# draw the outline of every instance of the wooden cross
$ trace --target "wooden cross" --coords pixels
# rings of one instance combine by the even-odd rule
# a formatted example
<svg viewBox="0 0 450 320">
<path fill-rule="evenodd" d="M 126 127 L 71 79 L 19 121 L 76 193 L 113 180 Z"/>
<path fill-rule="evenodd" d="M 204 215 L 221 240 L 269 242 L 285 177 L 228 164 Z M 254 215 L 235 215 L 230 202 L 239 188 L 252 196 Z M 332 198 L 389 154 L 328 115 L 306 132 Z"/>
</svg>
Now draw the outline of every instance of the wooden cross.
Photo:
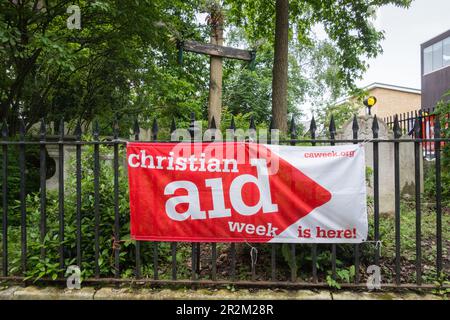
<svg viewBox="0 0 450 320">
<path fill-rule="evenodd" d="M 222 58 L 228 58 L 249 61 L 251 66 L 254 63 L 256 52 L 252 51 L 223 46 L 223 18 L 220 7 L 217 7 L 212 9 L 207 23 L 211 26 L 210 44 L 204 44 L 194 41 L 187 40 L 178 42 L 178 47 L 179 53 L 178 58 L 180 65 L 182 61 L 183 50 L 196 53 L 210 55 L 210 81 L 209 90 L 208 113 L 208 123 L 210 128 L 216 127 L 220 128 L 222 105 Z M 196 273 L 200 274 L 200 247 L 197 243 L 196 256 Z"/>
<path fill-rule="evenodd" d="M 212 26 L 211 43 L 205 44 L 188 40 L 178 42 L 179 56 L 179 61 L 181 64 L 183 50 L 196 53 L 208 55 L 210 56 L 210 81 L 209 90 L 208 113 L 208 122 L 211 128 L 213 118 L 215 125 L 220 126 L 221 120 L 222 98 L 222 59 L 227 58 L 248 61 L 252 64 L 255 59 L 256 52 L 252 50 L 245 50 L 223 46 L 223 30 L 221 25 L 216 24 Z"/>
<path fill-rule="evenodd" d="M 205 44 L 200 43 L 196 41 L 188 41 L 190 40 L 181 42 L 183 50 L 213 56 L 218 57 L 235 59 L 247 61 L 252 61 L 254 58 L 254 51 L 240 49 L 218 45 L 212 44 L 211 43 Z"/>
</svg>

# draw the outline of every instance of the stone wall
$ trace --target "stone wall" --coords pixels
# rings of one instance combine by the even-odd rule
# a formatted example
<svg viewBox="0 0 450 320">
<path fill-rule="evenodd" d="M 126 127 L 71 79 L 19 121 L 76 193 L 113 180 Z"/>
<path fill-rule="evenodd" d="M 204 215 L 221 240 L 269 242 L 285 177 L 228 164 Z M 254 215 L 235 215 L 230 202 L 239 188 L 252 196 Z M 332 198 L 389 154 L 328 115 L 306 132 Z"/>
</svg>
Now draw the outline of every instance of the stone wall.
<svg viewBox="0 0 450 320">
<path fill-rule="evenodd" d="M 50 157 L 55 160 L 55 172 L 53 176 L 46 181 L 46 186 L 47 190 L 54 190 L 58 189 L 59 183 L 59 145 L 46 145 L 47 152 L 48 152 Z M 76 145 L 64 145 L 63 149 L 64 163 L 64 177 L 65 181 L 69 176 L 75 176 L 75 166 L 71 166 L 71 161 L 74 161 L 76 154 Z M 111 166 L 113 165 L 113 160 L 112 147 L 111 152 L 107 154 L 100 153 L 100 165 L 102 166 L 106 165 Z M 122 165 L 127 170 L 127 165 L 125 157 L 121 158 L 123 159 L 119 159 L 119 165 Z M 83 155 L 84 150 L 86 149 L 82 146 L 81 150 Z"/>
<path fill-rule="evenodd" d="M 394 158 L 394 143 L 389 142 L 387 143 L 379 143 L 379 177 L 380 213 L 393 213 L 395 208 Z M 400 188 L 401 196 L 406 198 L 415 196 L 415 172 L 414 149 L 414 143 L 410 142 L 402 142 L 399 144 L 400 162 Z M 357 118 L 359 127 L 358 138 L 370 140 L 373 138 L 372 130 L 373 116 L 360 116 Z M 353 121 L 349 120 L 338 133 L 337 139 L 352 139 L 353 135 L 352 127 Z M 379 139 L 394 139 L 393 133 L 382 120 L 378 119 L 379 129 Z M 373 144 L 369 142 L 364 143 L 366 158 L 366 166 L 373 170 Z M 367 189 L 368 195 L 373 196 L 373 173 L 369 180 Z M 423 192 L 423 160 L 420 156 L 421 184 L 421 188 Z M 402 139 L 411 140 L 411 136 L 403 136 Z"/>
</svg>

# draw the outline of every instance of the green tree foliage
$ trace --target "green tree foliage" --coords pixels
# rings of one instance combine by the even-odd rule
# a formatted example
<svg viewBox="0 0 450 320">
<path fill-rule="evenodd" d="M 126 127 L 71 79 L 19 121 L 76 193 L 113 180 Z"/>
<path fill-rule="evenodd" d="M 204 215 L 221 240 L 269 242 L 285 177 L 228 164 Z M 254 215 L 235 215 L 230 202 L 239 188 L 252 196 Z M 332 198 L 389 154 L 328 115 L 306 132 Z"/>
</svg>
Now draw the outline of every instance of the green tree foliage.
<svg viewBox="0 0 450 320">
<path fill-rule="evenodd" d="M 194 31 L 195 13 L 195 1 L 76 1 L 81 13 L 81 30 L 67 28 L 66 19 L 70 16 L 65 11 L 74 1 L 1 1 L 0 6 L 0 66 L 1 70 L 0 95 L 2 116 L 8 116 L 12 131 L 17 131 L 16 120 L 19 115 L 24 117 L 29 128 L 41 117 L 46 116 L 54 120 L 62 116 L 68 119 L 82 119 L 90 122 L 95 116 L 104 115 L 111 120 L 111 115 L 115 114 L 120 118 L 127 118 L 159 109 L 165 114 L 169 109 L 173 114 L 184 115 L 185 107 L 200 112 L 203 100 L 197 95 L 199 88 L 205 87 L 205 79 L 200 72 L 186 72 L 177 65 L 174 35 Z M 189 57 L 187 62 L 194 71 L 202 70 L 205 66 L 204 59 Z M 190 32 L 191 37 L 201 38 L 200 32 Z"/>
<path fill-rule="evenodd" d="M 309 95 L 315 97 L 321 97 L 328 89 L 329 99 L 336 98 L 348 89 L 353 89 L 355 80 L 361 77 L 367 66 L 366 59 L 374 57 L 382 51 L 379 41 L 383 39 L 383 33 L 375 28 L 371 22 L 376 8 L 388 4 L 405 7 L 409 6 L 411 0 L 379 0 L 375 1 L 363 0 L 291 0 L 289 4 L 290 36 L 290 50 L 297 54 L 296 61 L 299 66 L 298 70 L 306 79 L 304 87 Z M 270 44 L 274 44 L 275 26 L 275 2 L 270 0 L 225 0 L 229 10 L 228 16 L 234 25 L 244 28 L 247 40 L 253 44 L 265 38 Z M 329 40 L 318 41 L 314 32 L 314 27 L 323 26 Z M 289 59 L 290 69 L 295 64 Z M 305 55 L 311 57 L 311 61 L 305 60 Z M 292 102 L 292 95 L 288 99 Z M 308 65 L 302 65 L 306 61 Z"/>
<path fill-rule="evenodd" d="M 302 107 L 309 105 L 319 110 L 329 103 L 329 99 L 335 99 L 341 94 L 343 89 L 337 80 L 335 61 L 336 51 L 329 41 L 314 39 L 314 45 L 306 47 L 294 39 L 291 43 L 289 55 L 288 84 L 288 112 L 296 118 L 304 114 Z M 223 103 L 224 107 L 234 114 L 240 113 L 245 114 L 251 112 L 257 121 L 269 123 L 271 115 L 272 74 L 273 48 L 268 41 L 258 46 L 254 69 L 247 67 L 240 62 L 227 60 L 225 65 L 224 82 L 224 92 Z M 245 43 L 247 47 L 252 47 L 239 28 L 231 28 L 230 34 L 232 46 Z"/>
<path fill-rule="evenodd" d="M 327 133 L 329 126 L 332 115 L 334 118 L 335 125 L 337 129 L 341 128 L 346 122 L 352 119 L 354 115 L 359 113 L 364 108 L 363 101 L 366 96 L 367 98 L 368 92 L 360 89 L 355 89 L 351 91 L 350 96 L 346 98 L 343 102 L 333 103 L 325 102 L 324 105 L 315 107 L 314 111 L 316 115 L 316 120 L 321 130 L 324 129 Z"/>
<path fill-rule="evenodd" d="M 322 24 L 330 40 L 337 50 L 336 65 L 339 69 L 340 81 L 345 84 L 353 84 L 354 80 L 365 70 L 364 58 L 372 58 L 382 51 L 379 41 L 383 38 L 383 33 L 375 29 L 371 22 L 376 8 L 388 4 L 405 7 L 409 6 L 412 0 L 379 0 L 375 1 L 361 0 L 301 0 L 290 0 L 291 37 L 298 39 L 302 46 L 309 46 L 313 44 L 314 36 L 313 27 Z M 261 39 L 267 39 L 273 43 L 274 31 L 274 2 L 269 0 L 227 0 L 226 3 L 230 6 L 229 15 L 235 24 L 243 27 L 248 38 L 254 41 Z"/>
<path fill-rule="evenodd" d="M 192 0 L 93 1 L 81 0 L 75 2 L 66 0 L 55 1 L 25 0 L 24 1 L 0 1 L 0 116 L 7 116 L 11 134 L 18 130 L 17 117 L 23 116 L 29 129 L 40 117 L 47 116 L 50 121 L 57 121 L 62 115 L 68 120 L 90 122 L 95 118 L 99 118 L 103 133 L 109 133 L 114 114 L 119 119 L 123 135 L 127 134 L 133 119 L 138 116 L 141 123 L 148 126 L 154 118 L 158 118 L 161 127 L 169 125 L 172 117 L 177 118 L 181 126 L 187 126 L 191 111 L 203 116 L 207 107 L 208 57 L 185 52 L 182 66 L 177 64 L 176 39 L 190 39 L 209 42 L 209 30 L 199 27 L 198 13 L 204 11 L 205 3 Z M 290 5 L 290 17 L 291 21 L 289 51 L 288 111 L 295 115 L 299 106 L 308 105 L 322 106 L 325 97 L 331 99 L 341 95 L 366 68 L 364 59 L 372 57 L 381 51 L 379 44 L 382 33 L 374 29 L 370 22 L 374 8 L 385 4 L 408 5 L 410 0 L 349 1 L 339 0 L 291 0 Z M 258 122 L 268 122 L 270 112 L 274 30 L 274 2 L 269 0 L 225 0 L 224 4 L 227 44 L 237 44 L 257 48 L 257 59 L 254 69 L 249 70 L 244 62 L 224 60 L 224 108 L 234 114 L 253 114 Z M 67 28 L 66 21 L 70 14 L 65 11 L 72 4 L 79 5 L 81 14 L 81 30 Z M 321 40 L 314 36 L 313 27 L 322 24 L 329 39 Z"/>
<path fill-rule="evenodd" d="M 321 109 L 317 109 L 317 118 L 320 129 L 328 133 L 329 126 L 332 116 L 334 117 L 335 125 L 337 129 L 341 128 L 346 122 L 352 119 L 354 115 L 358 113 L 361 108 L 361 103 L 351 101 L 336 105 L 328 105 Z"/>
</svg>

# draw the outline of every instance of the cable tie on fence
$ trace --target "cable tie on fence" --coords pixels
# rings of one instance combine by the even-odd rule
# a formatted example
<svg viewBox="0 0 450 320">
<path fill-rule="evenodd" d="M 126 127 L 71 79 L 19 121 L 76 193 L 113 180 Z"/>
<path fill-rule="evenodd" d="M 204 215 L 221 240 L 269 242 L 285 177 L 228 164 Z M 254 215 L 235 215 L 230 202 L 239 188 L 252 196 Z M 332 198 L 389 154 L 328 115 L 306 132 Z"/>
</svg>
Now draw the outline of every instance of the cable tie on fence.
<svg viewBox="0 0 450 320">
<path fill-rule="evenodd" d="M 379 240 L 377 241 L 376 242 L 376 249 L 379 250 L 379 254 L 381 255 L 381 252 L 382 242 L 383 241 Z"/>
<path fill-rule="evenodd" d="M 252 269 L 253 269 L 257 262 L 258 252 L 257 248 L 251 245 L 246 241 L 245 243 L 251 248 L 250 251 L 251 263 Z"/>
<path fill-rule="evenodd" d="M 126 241 L 122 240 L 118 240 L 113 236 L 112 240 L 113 239 L 112 247 L 115 251 L 115 249 L 120 249 L 121 247 L 121 243 L 123 243 Z"/>
<path fill-rule="evenodd" d="M 380 240 L 374 241 L 376 240 L 371 240 L 373 241 L 365 241 L 365 243 L 375 243 L 375 247 L 378 251 L 379 249 L 379 253 L 381 256 L 382 241 Z"/>
<path fill-rule="evenodd" d="M 378 139 L 369 138 L 364 139 L 361 143 L 360 141 L 360 146 L 362 147 L 366 144 L 370 142 L 374 142 L 373 141 Z"/>
<path fill-rule="evenodd" d="M 257 261 L 258 251 L 255 247 L 252 247 L 250 253 L 252 262 L 250 263 L 252 263 L 252 267 L 254 267 L 255 266 Z"/>
</svg>

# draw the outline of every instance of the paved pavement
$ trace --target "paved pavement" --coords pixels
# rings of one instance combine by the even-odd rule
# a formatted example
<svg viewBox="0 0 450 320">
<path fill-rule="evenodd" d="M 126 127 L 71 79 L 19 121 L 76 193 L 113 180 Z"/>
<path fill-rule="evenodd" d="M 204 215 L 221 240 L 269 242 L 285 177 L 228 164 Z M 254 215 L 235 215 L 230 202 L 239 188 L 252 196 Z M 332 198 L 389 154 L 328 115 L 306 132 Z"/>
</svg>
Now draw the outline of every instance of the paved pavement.
<svg viewBox="0 0 450 320">
<path fill-rule="evenodd" d="M 79 290 L 74 290 L 52 287 L 45 287 L 29 286 L 25 287 L 17 286 L 0 286 L 0 300 L 207 300 L 211 299 L 216 300 L 230 300 L 234 299 L 243 300 L 251 300 L 255 299 L 268 300 L 280 299 L 299 300 L 441 300 L 446 298 L 429 293 L 419 293 L 410 291 L 394 292 L 383 291 L 381 292 L 367 292 L 341 291 L 335 292 L 328 290 L 272 290 L 268 289 L 260 290 L 253 290 L 241 289 L 234 291 L 223 289 L 199 289 L 195 290 L 185 289 L 174 290 L 170 289 L 126 288 L 115 288 L 105 287 L 97 289 L 93 287 L 83 287 Z"/>
</svg>

